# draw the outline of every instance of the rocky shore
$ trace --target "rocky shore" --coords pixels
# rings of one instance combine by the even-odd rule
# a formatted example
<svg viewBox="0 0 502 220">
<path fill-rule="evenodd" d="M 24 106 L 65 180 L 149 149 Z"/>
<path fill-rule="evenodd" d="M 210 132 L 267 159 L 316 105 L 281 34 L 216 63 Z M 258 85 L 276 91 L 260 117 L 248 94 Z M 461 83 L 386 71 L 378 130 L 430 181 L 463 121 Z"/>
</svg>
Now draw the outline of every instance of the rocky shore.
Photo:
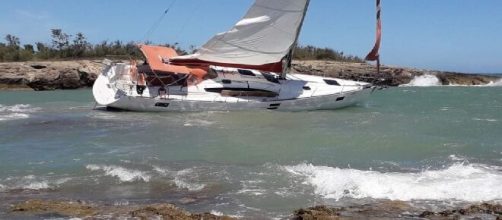
<svg viewBox="0 0 502 220">
<path fill-rule="evenodd" d="M 328 61 L 295 61 L 293 64 L 293 68 L 296 72 L 303 73 L 310 73 L 316 75 L 326 76 L 352 80 L 370 82 L 377 85 L 384 86 L 397 86 L 407 84 L 417 76 L 426 75 L 435 75 L 439 80 L 442 85 L 464 85 L 468 86 L 477 85 L 485 85 L 499 80 L 502 78 L 490 75 L 468 74 L 452 72 L 434 71 L 401 67 L 381 66 L 381 74 L 377 74 L 375 66 L 365 63 L 351 63 Z"/>
<path fill-rule="evenodd" d="M 319 206 L 295 210 L 292 219 L 295 220 L 320 219 L 427 219 L 440 220 L 463 219 L 502 219 L 502 205 L 485 203 L 467 205 L 463 207 L 439 210 L 435 211 L 419 209 L 411 206 L 407 202 L 397 201 L 387 201 L 376 204 L 341 207 L 337 207 Z"/>
<path fill-rule="evenodd" d="M 184 210 L 172 204 L 123 205 L 116 205 L 96 204 L 79 201 L 27 200 L 27 201 L 11 205 L 8 216 L 20 218 L 26 217 L 45 218 L 69 218 L 92 219 L 170 219 L 193 220 L 205 219 L 210 220 L 226 220 L 237 219 L 234 217 L 207 213 L 195 214 Z M 414 207 L 407 202 L 399 201 L 381 201 L 375 204 L 359 205 L 341 207 L 317 206 L 295 210 L 288 218 L 293 220 L 328 219 L 400 219 L 404 218 L 411 219 L 435 219 L 439 220 L 448 219 L 502 219 L 502 205 L 485 203 L 467 205 L 462 207 L 456 208 L 436 210 L 429 210 Z M 244 216 L 238 218 L 248 218 Z"/>
<path fill-rule="evenodd" d="M 161 219 L 197 220 L 201 219 L 210 220 L 230 220 L 235 218 L 224 216 L 220 216 L 209 213 L 195 214 L 186 211 L 171 204 L 128 205 L 101 205 L 89 203 L 82 201 L 62 201 L 40 200 L 26 200 L 28 201 L 13 205 L 10 212 L 13 217 L 31 217 L 29 216 L 44 218 L 70 218 L 93 219 Z"/>
<path fill-rule="evenodd" d="M 38 91 L 44 90 L 67 89 L 74 89 L 91 87 L 102 69 L 101 61 L 87 60 L 76 60 L 74 61 L 55 61 L 33 62 L 14 62 L 0 63 L 0 89 L 32 89 Z"/>
<path fill-rule="evenodd" d="M 100 60 L 76 60 L 72 61 L 52 61 L 30 62 L 12 62 L 0 63 L 0 89 L 30 89 L 37 90 L 74 89 L 91 87 L 98 74 L 101 72 L 103 66 Z M 293 61 L 293 71 L 301 73 L 318 75 L 370 82 L 382 86 L 397 86 L 408 83 L 417 76 L 428 74 L 437 76 L 441 84 L 446 85 L 484 85 L 501 79 L 495 76 L 475 74 L 466 74 L 450 72 L 432 71 L 407 68 L 383 66 L 381 70 L 381 74 L 376 74 L 376 70 L 374 66 L 366 63 L 349 63 L 330 61 Z"/>
</svg>

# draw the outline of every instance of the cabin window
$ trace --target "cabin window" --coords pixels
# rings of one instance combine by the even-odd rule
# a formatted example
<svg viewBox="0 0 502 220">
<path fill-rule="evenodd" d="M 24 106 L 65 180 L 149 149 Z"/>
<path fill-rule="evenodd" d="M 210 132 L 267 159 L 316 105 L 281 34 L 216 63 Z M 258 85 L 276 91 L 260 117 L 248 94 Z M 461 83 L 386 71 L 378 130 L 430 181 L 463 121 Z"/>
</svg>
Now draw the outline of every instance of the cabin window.
<svg viewBox="0 0 502 220">
<path fill-rule="evenodd" d="M 255 74 L 251 71 L 250 70 L 238 69 L 238 71 L 241 75 L 250 76 L 255 76 Z"/>
<path fill-rule="evenodd" d="M 262 74 L 266 80 L 271 82 L 279 84 L 280 83 L 277 77 L 272 74 L 264 72 L 262 72 Z"/>
<path fill-rule="evenodd" d="M 208 92 L 220 93 L 222 96 L 226 96 L 235 97 L 242 96 L 263 97 L 277 97 L 278 93 L 270 91 L 258 89 L 246 88 L 206 88 L 204 89 Z"/>
<path fill-rule="evenodd" d="M 335 100 L 337 101 L 341 101 L 345 99 L 345 97 L 339 97 Z"/>
<path fill-rule="evenodd" d="M 205 91 L 210 92 L 220 93 L 220 92 L 224 90 L 231 91 L 239 91 L 248 92 L 252 91 L 267 92 L 273 92 L 271 91 L 259 89 L 247 88 L 227 88 L 219 87 L 217 88 L 205 88 Z"/>
<path fill-rule="evenodd" d="M 227 79 L 223 79 L 220 81 L 224 84 L 230 84 L 233 82 L 231 80 Z"/>
<path fill-rule="evenodd" d="M 306 90 L 310 90 L 312 89 L 308 86 L 303 86 L 303 89 Z"/>
<path fill-rule="evenodd" d="M 270 104 L 268 108 L 266 109 L 271 110 L 276 110 L 280 107 L 281 103 L 273 103 L 275 104 Z"/>
<path fill-rule="evenodd" d="M 340 85 L 336 80 L 324 79 L 325 83 L 329 85 L 331 85 L 340 86 Z"/>
<path fill-rule="evenodd" d="M 218 74 L 214 69 L 210 68 L 209 69 L 207 73 L 204 77 L 204 79 L 214 79 L 218 77 Z"/>
<path fill-rule="evenodd" d="M 162 107 L 167 108 L 169 105 L 169 103 L 165 103 L 159 102 L 160 103 L 155 103 L 155 107 Z"/>
</svg>

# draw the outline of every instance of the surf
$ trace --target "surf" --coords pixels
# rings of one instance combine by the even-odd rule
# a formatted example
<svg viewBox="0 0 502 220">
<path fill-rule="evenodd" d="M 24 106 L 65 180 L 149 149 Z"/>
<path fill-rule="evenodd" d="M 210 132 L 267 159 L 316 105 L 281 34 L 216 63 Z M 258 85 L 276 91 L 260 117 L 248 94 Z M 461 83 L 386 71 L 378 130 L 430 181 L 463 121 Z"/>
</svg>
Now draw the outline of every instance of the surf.
<svg viewBox="0 0 502 220">
<path fill-rule="evenodd" d="M 318 166 L 310 164 L 301 164 L 293 166 L 287 166 L 283 168 L 294 176 L 303 178 L 305 184 L 313 187 L 316 194 L 324 198 L 329 199 L 355 198 L 360 199 L 365 198 L 399 200 L 403 201 L 422 200 L 455 200 L 473 202 L 489 201 L 502 199 L 502 178 L 501 167 L 478 164 L 472 164 L 456 163 L 442 169 L 432 170 L 424 170 L 420 172 L 384 172 L 368 170 L 362 170 L 324 166 Z"/>
</svg>

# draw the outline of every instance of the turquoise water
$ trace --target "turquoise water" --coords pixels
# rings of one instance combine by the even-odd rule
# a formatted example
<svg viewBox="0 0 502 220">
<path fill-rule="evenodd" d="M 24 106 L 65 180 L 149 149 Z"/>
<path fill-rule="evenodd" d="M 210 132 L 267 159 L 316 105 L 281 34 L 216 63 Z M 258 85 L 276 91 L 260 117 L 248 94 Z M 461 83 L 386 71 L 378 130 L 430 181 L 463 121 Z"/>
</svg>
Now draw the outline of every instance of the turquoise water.
<svg viewBox="0 0 502 220">
<path fill-rule="evenodd" d="M 335 111 L 283 112 L 264 111 L 254 112 L 156 113 L 110 112 L 93 109 L 94 104 L 90 90 L 40 92 L 24 91 L 0 91 L 0 200 L 14 202 L 29 198 L 62 198 L 121 204 L 161 202 L 172 202 L 192 211 L 210 211 L 239 216 L 265 216 L 286 217 L 293 209 L 318 204 L 336 204 L 373 199 L 386 199 L 429 202 L 460 201 L 472 202 L 502 200 L 502 87 L 433 87 L 425 88 L 405 87 L 378 91 L 367 101 L 356 106 Z"/>
</svg>

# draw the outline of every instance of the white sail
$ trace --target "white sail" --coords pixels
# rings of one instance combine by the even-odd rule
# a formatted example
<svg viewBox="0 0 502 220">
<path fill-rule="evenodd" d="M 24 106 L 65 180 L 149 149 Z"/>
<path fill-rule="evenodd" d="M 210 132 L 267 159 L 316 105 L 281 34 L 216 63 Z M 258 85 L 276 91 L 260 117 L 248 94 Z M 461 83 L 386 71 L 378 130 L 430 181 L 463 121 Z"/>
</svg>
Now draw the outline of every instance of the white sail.
<svg viewBox="0 0 502 220">
<path fill-rule="evenodd" d="M 216 35 L 199 49 L 195 54 L 172 58 L 178 60 L 194 59 L 211 62 L 233 64 L 256 65 L 261 65 L 280 62 L 290 51 L 297 40 L 308 5 L 309 0 L 256 0 L 243 19 L 236 23 L 232 29 L 226 32 Z"/>
</svg>

